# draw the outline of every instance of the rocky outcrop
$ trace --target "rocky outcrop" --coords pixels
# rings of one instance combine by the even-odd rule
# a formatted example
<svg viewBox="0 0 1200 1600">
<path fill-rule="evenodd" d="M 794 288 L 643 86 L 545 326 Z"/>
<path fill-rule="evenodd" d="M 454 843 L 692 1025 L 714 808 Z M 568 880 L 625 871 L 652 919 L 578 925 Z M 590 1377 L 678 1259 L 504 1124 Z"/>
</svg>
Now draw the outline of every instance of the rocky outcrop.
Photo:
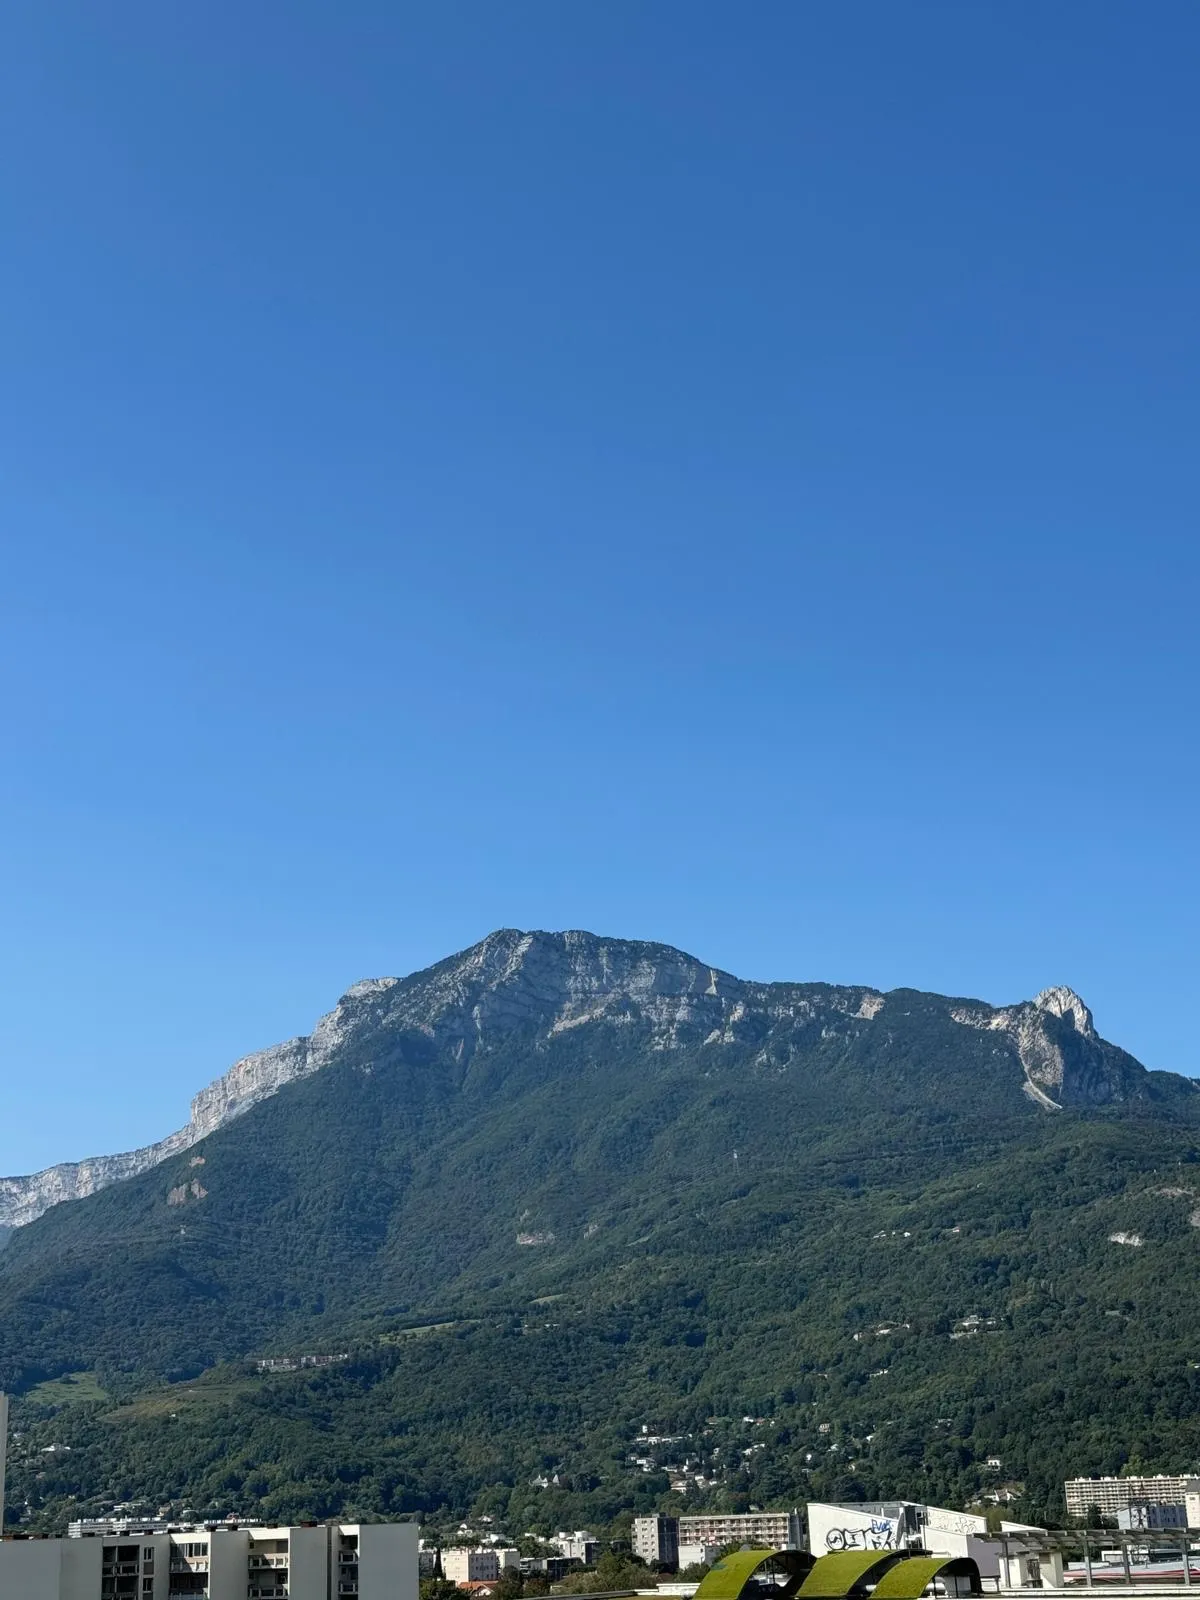
<svg viewBox="0 0 1200 1600">
<path fill-rule="evenodd" d="M 353 1005 L 359 993 L 373 989 L 373 983 L 356 985 L 329 1015 L 321 1019 L 311 1037 L 294 1039 L 243 1058 L 193 1098 L 188 1124 L 155 1144 L 130 1152 L 61 1164 L 34 1175 L 0 1178 L 0 1228 L 22 1226 L 60 1202 L 83 1198 L 110 1184 L 135 1176 L 188 1148 L 295 1079 L 320 1069 L 337 1050 L 344 1035 L 343 1008 Z"/>
<path fill-rule="evenodd" d="M 483 1042 L 521 1029 L 543 1039 L 598 1023 L 638 1026 L 654 1050 L 750 1043 L 764 1047 L 760 1060 L 778 1062 L 764 1048 L 772 1032 L 813 1029 L 823 1039 L 888 1025 L 888 996 L 864 986 L 747 983 L 666 945 L 601 938 L 585 932 L 548 933 L 500 930 L 466 951 L 409 978 L 376 978 L 355 984 L 308 1035 L 242 1058 L 194 1098 L 187 1126 L 145 1149 L 56 1167 L 32 1176 L 0 1179 L 0 1230 L 30 1222 L 51 1206 L 133 1176 L 188 1148 L 294 1080 L 313 1074 L 354 1048 L 369 1053 L 380 1035 L 419 1035 L 465 1069 Z M 1134 1059 L 1097 1037 L 1089 1010 L 1072 990 L 1052 987 L 1030 1002 L 999 1009 L 973 1003 L 937 1002 L 958 1024 L 1002 1033 L 1021 1063 L 1029 1097 L 1045 1109 L 1138 1097 L 1149 1075 Z"/>
<path fill-rule="evenodd" d="M 959 1007 L 951 1010 L 953 1020 L 967 1026 L 1002 1032 L 1011 1040 L 1025 1074 L 1025 1089 L 1030 1098 L 1046 1109 L 1058 1110 L 1068 1105 L 1096 1105 L 1146 1097 L 1149 1076 L 1137 1060 L 1098 1037 L 1090 1010 L 1072 989 L 1061 986 L 1045 989 L 1032 1001 L 1005 1008 Z"/>
</svg>

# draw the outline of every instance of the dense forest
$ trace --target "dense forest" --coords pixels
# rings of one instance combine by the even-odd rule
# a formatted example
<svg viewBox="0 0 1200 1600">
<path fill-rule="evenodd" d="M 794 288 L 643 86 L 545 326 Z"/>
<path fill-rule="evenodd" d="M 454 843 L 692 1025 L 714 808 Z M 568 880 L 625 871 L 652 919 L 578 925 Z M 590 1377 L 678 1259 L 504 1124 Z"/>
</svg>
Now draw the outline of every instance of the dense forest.
<svg viewBox="0 0 1200 1600">
<path fill-rule="evenodd" d="M 678 1034 L 669 1050 L 638 1011 L 557 1030 L 534 1018 L 483 1037 L 468 1058 L 417 1030 L 374 1029 L 348 1042 L 340 1058 L 148 1174 L 54 1210 L 14 1235 L 0 1257 L 0 1383 L 16 1393 L 8 1516 L 42 1528 L 115 1505 L 284 1517 L 420 1513 L 437 1528 L 472 1513 L 517 1531 L 588 1525 L 613 1532 L 640 1509 L 762 1505 L 899 1495 L 956 1505 L 1002 1500 L 1015 1515 L 1060 1522 L 1065 1474 L 1192 1468 L 1200 1458 L 1200 1357 L 1194 1289 L 1200 1253 L 1200 1097 L 1164 1074 L 1121 1102 L 1047 1112 L 1031 1102 L 1013 1054 L 995 1034 L 958 1025 L 939 996 L 892 994 L 877 1018 L 858 1018 L 815 984 L 801 1013 L 768 1018 L 745 1039 Z"/>
</svg>

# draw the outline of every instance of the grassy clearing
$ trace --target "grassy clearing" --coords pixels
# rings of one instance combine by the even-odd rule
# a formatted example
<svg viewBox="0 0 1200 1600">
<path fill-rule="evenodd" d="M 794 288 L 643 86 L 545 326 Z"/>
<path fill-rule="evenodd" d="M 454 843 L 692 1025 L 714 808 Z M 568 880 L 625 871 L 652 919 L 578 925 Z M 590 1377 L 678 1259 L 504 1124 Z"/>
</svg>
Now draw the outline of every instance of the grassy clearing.
<svg viewBox="0 0 1200 1600">
<path fill-rule="evenodd" d="M 108 1399 L 107 1393 L 99 1384 L 94 1374 L 85 1370 L 62 1374 L 59 1378 L 41 1383 L 29 1391 L 25 1398 L 35 1404 L 58 1408 L 92 1402 L 102 1402 Z"/>
<path fill-rule="evenodd" d="M 380 1344 L 399 1344 L 440 1332 L 444 1332 L 462 1325 L 460 1321 L 453 1320 L 394 1330 L 381 1336 Z"/>
<path fill-rule="evenodd" d="M 107 1413 L 106 1420 L 121 1422 L 137 1419 L 164 1418 L 225 1406 L 238 1401 L 257 1387 L 257 1380 L 235 1373 L 226 1367 L 218 1367 L 194 1380 L 152 1391 Z"/>
</svg>

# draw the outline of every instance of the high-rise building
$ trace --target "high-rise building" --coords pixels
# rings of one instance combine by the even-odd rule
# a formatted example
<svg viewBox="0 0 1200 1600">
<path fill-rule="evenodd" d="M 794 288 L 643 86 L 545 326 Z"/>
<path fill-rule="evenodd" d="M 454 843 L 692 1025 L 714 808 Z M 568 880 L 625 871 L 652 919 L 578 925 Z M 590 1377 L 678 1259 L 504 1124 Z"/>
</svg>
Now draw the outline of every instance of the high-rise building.
<svg viewBox="0 0 1200 1600">
<path fill-rule="evenodd" d="M 1185 1505 L 1187 1495 L 1200 1493 L 1200 1474 L 1168 1475 L 1159 1474 L 1154 1476 L 1137 1476 L 1078 1478 L 1066 1480 L 1064 1486 L 1067 1513 L 1072 1516 L 1085 1517 L 1093 1506 L 1104 1515 L 1112 1516 L 1135 1505 Z"/>
</svg>

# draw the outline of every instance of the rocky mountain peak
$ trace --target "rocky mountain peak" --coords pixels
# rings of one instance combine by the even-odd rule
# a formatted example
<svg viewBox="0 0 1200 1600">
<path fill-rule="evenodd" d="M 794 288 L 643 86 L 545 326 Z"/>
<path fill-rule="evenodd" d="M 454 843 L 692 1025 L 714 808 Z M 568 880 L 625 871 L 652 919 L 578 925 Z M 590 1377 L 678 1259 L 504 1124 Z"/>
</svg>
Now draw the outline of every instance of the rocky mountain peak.
<svg viewBox="0 0 1200 1600">
<path fill-rule="evenodd" d="M 489 1034 L 536 1023 L 552 1034 L 580 1023 L 636 1010 L 663 1043 L 682 1020 L 697 1021 L 702 1010 L 712 1026 L 746 989 L 740 981 L 668 946 L 606 938 L 578 930 L 556 933 L 507 929 L 496 932 L 463 953 L 401 983 L 380 1000 L 372 993 L 369 1021 L 373 1027 L 382 1019 L 395 1028 L 416 1028 L 441 1045 L 449 1045 L 460 1059 L 471 1054 Z M 337 1008 L 352 1022 L 356 1008 L 348 994 Z"/>
<path fill-rule="evenodd" d="M 1085 1038 L 1092 1039 L 1097 1037 L 1091 1012 L 1081 998 L 1067 986 L 1056 986 L 1045 989 L 1038 994 L 1033 1003 L 1036 1008 L 1065 1020 L 1069 1019 L 1077 1032 Z"/>
<path fill-rule="evenodd" d="M 1000 1031 L 1009 1036 L 1025 1074 L 1025 1092 L 1044 1109 L 1058 1110 L 1067 1105 L 1095 1105 L 1141 1098 L 1146 1092 L 1146 1070 L 1131 1056 L 1099 1037 L 1090 1011 L 1078 994 L 1067 986 L 1054 986 L 1041 991 L 1034 1000 L 1003 1008 L 959 1007 L 950 1012 L 954 1020 L 966 1025 Z"/>
<path fill-rule="evenodd" d="M 580 930 L 555 933 L 501 928 L 466 950 L 408 978 L 378 977 L 355 982 L 308 1034 L 243 1057 L 193 1098 L 187 1125 L 155 1144 L 139 1150 L 60 1165 L 32 1175 L 0 1179 L 0 1227 L 24 1225 L 58 1202 L 85 1197 L 109 1184 L 136 1175 L 187 1148 L 295 1080 L 323 1069 L 350 1041 L 382 1029 L 417 1031 L 464 1062 L 489 1035 L 525 1025 L 539 1025 L 549 1034 L 603 1017 L 635 1012 L 652 1027 L 657 1045 L 670 1047 L 680 1026 L 702 1024 L 717 1031 L 748 986 L 668 946 L 600 937 Z"/>
<path fill-rule="evenodd" d="M 636 1024 L 654 1052 L 720 1045 L 753 1047 L 756 1062 L 779 1061 L 767 1047 L 774 1030 L 813 1029 L 822 1039 L 855 1038 L 862 1027 L 887 1026 L 890 999 L 875 989 L 814 984 L 763 984 L 743 981 L 667 945 L 603 937 L 584 931 L 547 932 L 500 929 L 466 950 L 406 978 L 380 977 L 355 982 L 308 1034 L 246 1056 L 194 1097 L 187 1126 L 141 1150 L 56 1167 L 27 1177 L 0 1178 L 0 1227 L 25 1224 L 59 1201 L 81 1198 L 111 1183 L 131 1177 L 186 1149 L 296 1079 L 309 1076 L 335 1061 L 348 1046 L 369 1058 L 382 1040 L 417 1034 L 462 1068 L 486 1044 L 520 1029 L 544 1043 L 562 1032 L 595 1023 Z M 1003 1034 L 1023 1070 L 1026 1094 L 1046 1110 L 1135 1098 L 1145 1093 L 1143 1067 L 1096 1035 L 1091 1013 L 1073 989 L 1056 985 L 1031 1000 L 1003 1008 L 931 998 L 956 1023 Z"/>
</svg>

